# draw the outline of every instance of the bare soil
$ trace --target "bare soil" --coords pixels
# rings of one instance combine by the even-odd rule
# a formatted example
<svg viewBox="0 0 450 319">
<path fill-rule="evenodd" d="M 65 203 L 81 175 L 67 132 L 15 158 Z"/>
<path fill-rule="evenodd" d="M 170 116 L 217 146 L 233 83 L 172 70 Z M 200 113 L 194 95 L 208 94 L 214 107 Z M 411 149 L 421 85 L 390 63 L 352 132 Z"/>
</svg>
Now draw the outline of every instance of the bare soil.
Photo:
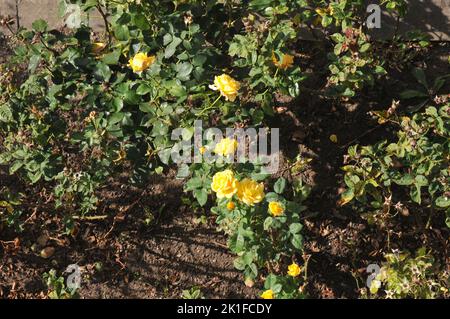
<svg viewBox="0 0 450 319">
<path fill-rule="evenodd" d="M 225 236 L 216 230 L 214 216 L 207 211 L 193 211 L 182 203 L 182 181 L 176 179 L 173 171 L 166 171 L 167 177 L 154 176 L 143 189 L 126 185 L 126 173 L 97 192 L 102 201 L 98 214 L 108 216 L 99 220 L 78 221 L 76 234 L 61 236 L 60 222 L 64 214 L 55 211 L 45 200 L 49 195 L 39 186 L 27 189 L 18 177 L 6 175 L 7 167 L 0 167 L 0 187 L 7 186 L 30 195 L 24 206 L 28 217 L 23 232 L 18 233 L 10 229 L 0 230 L 0 298 L 46 298 L 47 289 L 42 280 L 42 274 L 53 268 L 62 273 L 70 263 L 82 266 L 83 278 L 80 293 L 81 298 L 179 298 L 183 290 L 197 285 L 207 298 L 257 298 L 262 283 L 257 282 L 254 287 L 246 287 L 241 273 L 233 268 L 234 255 L 229 252 Z M 439 262 L 448 265 L 449 233 L 442 220 L 436 220 L 437 228 L 412 231 L 411 227 L 415 222 L 414 217 L 398 217 L 401 221 L 390 233 L 389 241 L 386 231 L 370 225 L 356 213 L 336 205 L 343 188 L 343 175 L 340 169 L 348 146 L 356 143 L 369 144 L 393 136 L 391 128 L 377 125 L 367 111 L 388 108 L 395 97 L 392 89 L 401 79 L 388 79 L 384 84 L 364 93 L 361 98 L 351 102 L 340 103 L 324 99 L 313 93 L 305 93 L 297 102 L 279 97 L 276 108 L 280 114 L 271 126 L 281 128 L 283 158 L 294 158 L 299 152 L 313 161 L 299 176 L 285 175 L 289 179 L 302 178 L 314 188 L 306 204 L 309 208 L 305 214 L 305 255 L 309 255 L 307 294 L 314 298 L 357 298 L 366 278 L 365 269 L 369 263 L 382 261 L 382 253 L 397 248 L 414 250 L 424 244 L 432 247 Z M 433 55 L 422 62 L 434 74 L 446 71 L 439 66 L 448 54 L 448 47 L 437 47 Z M 46 247 L 56 248 L 54 254 L 47 259 L 40 257 L 40 251 Z M 328 138 L 332 133 L 338 136 L 338 142 L 334 143 Z"/>
</svg>

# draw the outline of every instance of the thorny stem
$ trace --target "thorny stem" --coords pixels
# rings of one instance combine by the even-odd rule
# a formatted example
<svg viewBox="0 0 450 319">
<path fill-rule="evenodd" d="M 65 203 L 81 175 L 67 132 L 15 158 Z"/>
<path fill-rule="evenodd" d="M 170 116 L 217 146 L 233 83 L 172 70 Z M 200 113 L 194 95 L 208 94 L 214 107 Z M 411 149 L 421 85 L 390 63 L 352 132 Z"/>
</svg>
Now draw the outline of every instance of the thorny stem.
<svg viewBox="0 0 450 319">
<path fill-rule="evenodd" d="M 109 23 L 107 19 L 107 17 L 105 13 L 100 5 L 97 5 L 96 7 L 102 17 L 104 21 L 105 27 L 105 31 L 108 35 L 108 46 L 110 46 L 112 42 L 112 35 L 109 28 Z"/>
<path fill-rule="evenodd" d="M 15 3 L 15 8 L 16 22 L 17 30 L 21 29 L 20 28 L 19 10 L 19 2 L 22 0 L 16 0 Z"/>
</svg>

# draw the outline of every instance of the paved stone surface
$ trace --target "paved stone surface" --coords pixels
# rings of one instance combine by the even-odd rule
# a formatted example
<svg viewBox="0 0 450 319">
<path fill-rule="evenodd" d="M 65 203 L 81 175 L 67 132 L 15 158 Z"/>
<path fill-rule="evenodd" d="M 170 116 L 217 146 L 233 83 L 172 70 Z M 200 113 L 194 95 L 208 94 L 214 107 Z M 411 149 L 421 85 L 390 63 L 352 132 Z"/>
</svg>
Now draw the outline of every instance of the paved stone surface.
<svg viewBox="0 0 450 319">
<path fill-rule="evenodd" d="M 409 9 L 405 18 L 398 26 L 398 34 L 404 34 L 409 31 L 418 30 L 426 33 L 434 40 L 450 41 L 450 0 L 409 0 Z M 387 13 L 386 10 L 382 10 L 381 29 L 374 29 L 372 33 L 376 38 L 389 38 L 395 33 L 396 25 L 396 18 Z M 377 2 L 368 0 L 367 3 L 372 3 Z"/>
<path fill-rule="evenodd" d="M 450 41 L 450 0 L 409 0 L 409 11 L 404 22 L 400 23 L 398 30 L 400 34 L 416 29 L 418 29 L 429 34 L 432 39 Z M 18 7 L 18 12 L 20 19 L 20 24 L 26 27 L 30 27 L 33 21 L 40 18 L 46 19 L 51 27 L 57 28 L 64 25 L 63 19 L 58 16 L 58 0 L 0 0 L 0 14 L 16 16 L 16 2 Z M 377 30 L 373 30 L 372 34 L 378 38 L 387 38 L 391 36 L 396 28 L 396 19 L 383 10 L 383 17 L 381 23 L 381 28 Z M 97 30 L 103 30 L 103 22 L 100 16 L 97 12 L 93 12 L 90 17 L 90 24 Z M 367 0 L 367 3 L 377 3 L 380 1 L 372 0 Z"/>
<path fill-rule="evenodd" d="M 58 28 L 64 26 L 64 19 L 59 16 L 58 8 L 59 0 L 0 0 L 0 15 L 10 15 L 16 18 L 16 12 L 18 12 L 20 26 L 23 26 L 29 28 L 36 19 L 45 19 L 51 28 Z M 104 26 L 103 21 L 99 13 L 94 10 L 89 16 L 90 25 L 97 30 L 102 30 Z M 17 5 L 17 11 L 15 10 Z"/>
</svg>

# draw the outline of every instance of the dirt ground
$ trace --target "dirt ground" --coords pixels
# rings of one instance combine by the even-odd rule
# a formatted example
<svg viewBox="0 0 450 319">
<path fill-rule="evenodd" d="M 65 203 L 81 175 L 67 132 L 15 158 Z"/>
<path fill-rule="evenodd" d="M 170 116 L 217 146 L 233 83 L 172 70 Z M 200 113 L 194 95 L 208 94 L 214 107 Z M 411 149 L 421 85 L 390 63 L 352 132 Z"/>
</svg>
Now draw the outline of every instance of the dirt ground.
<svg viewBox="0 0 450 319">
<path fill-rule="evenodd" d="M 79 264 L 82 268 L 83 277 L 80 293 L 81 298 L 179 298 L 183 290 L 197 285 L 207 298 L 256 298 L 261 288 L 260 282 L 253 287 L 246 287 L 241 273 L 233 268 L 234 257 L 227 248 L 226 237 L 216 230 L 214 216 L 207 211 L 192 211 L 182 203 L 182 181 L 174 178 L 174 172 L 169 170 L 167 178 L 156 176 L 142 189 L 124 185 L 127 173 L 98 191 L 103 199 L 99 215 L 107 215 L 106 219 L 78 222 L 78 231 L 74 236 L 58 235 L 58 225 L 62 216 L 38 198 L 28 199 L 29 217 L 21 234 L 4 228 L 0 235 L 0 298 L 45 298 L 47 289 L 42 280 L 42 274 L 53 268 L 62 273 L 69 264 Z M 435 247 L 440 262 L 448 265 L 449 234 L 441 220 L 437 223 L 443 227 L 413 233 L 408 230 L 412 217 L 402 217 L 401 229 L 392 229 L 392 237 L 387 241 L 386 231 L 369 225 L 360 215 L 346 208 L 337 208 L 336 203 L 343 188 L 343 176 L 341 168 L 348 145 L 357 143 L 368 144 L 392 136 L 391 128 L 377 125 L 367 111 L 388 108 L 392 101 L 391 87 L 399 84 L 401 79 L 388 79 L 383 85 L 366 91 L 360 99 L 342 105 L 323 99 L 316 94 L 307 92 L 297 101 L 279 99 L 277 107 L 281 117 L 271 127 L 280 127 L 283 157 L 291 158 L 300 153 L 313 161 L 299 176 L 285 176 L 290 179 L 301 178 L 313 186 L 312 194 L 306 203 L 308 207 L 303 220 L 305 227 L 305 254 L 309 256 L 307 294 L 313 298 L 357 298 L 366 277 L 365 269 L 369 263 L 382 261 L 382 253 L 397 248 L 416 250 L 425 242 L 431 247 Z M 423 64 L 435 76 L 446 71 L 444 63 L 449 51 L 448 46 L 437 46 Z M 45 198 L 38 184 L 34 189 L 26 189 L 18 178 L 5 173 L 7 167 L 0 167 L 0 187 L 7 186 L 28 194 L 40 193 Z M 38 253 L 45 247 L 52 247 L 56 250 L 50 258 L 44 259 Z M 330 134 L 337 134 L 338 143 L 330 142 Z"/>
</svg>

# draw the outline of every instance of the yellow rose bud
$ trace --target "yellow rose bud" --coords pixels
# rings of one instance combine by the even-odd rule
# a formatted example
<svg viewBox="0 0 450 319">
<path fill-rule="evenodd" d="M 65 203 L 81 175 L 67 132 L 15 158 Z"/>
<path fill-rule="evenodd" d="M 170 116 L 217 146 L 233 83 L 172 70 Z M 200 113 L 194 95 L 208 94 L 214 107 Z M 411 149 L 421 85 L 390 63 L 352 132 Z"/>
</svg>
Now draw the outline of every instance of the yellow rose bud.
<svg viewBox="0 0 450 319">
<path fill-rule="evenodd" d="M 92 53 L 97 54 L 98 54 L 105 49 L 106 45 L 105 43 L 100 42 L 96 42 L 92 44 Z"/>
<path fill-rule="evenodd" d="M 328 9 L 328 13 L 331 15 L 335 14 L 334 13 L 334 8 L 331 6 L 329 6 Z"/>
<path fill-rule="evenodd" d="M 235 153 L 236 150 L 238 145 L 237 141 L 235 139 L 225 138 L 224 138 L 217 144 L 216 144 L 214 152 L 219 155 L 224 156 L 230 155 Z"/>
<path fill-rule="evenodd" d="M 200 154 L 202 154 L 203 155 L 206 151 L 206 147 L 205 146 L 201 146 L 199 149 Z"/>
<path fill-rule="evenodd" d="M 226 206 L 229 211 L 234 210 L 235 206 L 235 203 L 231 201 L 227 203 L 227 206 Z"/>
<path fill-rule="evenodd" d="M 331 142 L 335 143 L 339 142 L 338 141 L 337 135 L 333 134 L 329 136 L 329 138 Z"/>
<path fill-rule="evenodd" d="M 237 195 L 239 199 L 246 204 L 252 206 L 262 201 L 265 195 L 264 192 L 264 183 L 257 183 L 256 181 L 246 178 L 238 183 L 238 188 Z"/>
<path fill-rule="evenodd" d="M 265 290 L 261 295 L 261 298 L 266 299 L 274 299 L 274 294 L 272 290 L 270 288 L 269 290 Z"/>
<path fill-rule="evenodd" d="M 87 123 L 91 122 L 95 120 L 96 116 L 97 115 L 95 111 L 91 111 L 89 114 L 89 116 L 85 118 L 85 120 Z"/>
<path fill-rule="evenodd" d="M 133 58 L 129 60 L 129 62 L 128 66 L 132 68 L 133 72 L 138 73 L 143 71 L 150 67 L 156 60 L 156 56 L 149 56 L 148 57 L 146 53 L 137 53 Z"/>
<path fill-rule="evenodd" d="M 228 75 L 227 74 L 223 74 L 219 76 L 215 76 L 214 83 L 214 85 L 210 85 L 210 88 L 214 90 L 219 90 L 221 95 L 224 96 L 227 101 L 230 100 L 228 101 L 234 102 L 237 96 L 238 92 L 240 88 L 240 83 Z"/>
<path fill-rule="evenodd" d="M 279 61 L 275 55 L 274 51 L 272 54 L 272 60 L 275 66 L 280 69 L 285 70 L 286 70 L 291 67 L 292 67 L 294 60 L 294 56 L 288 54 L 284 54 L 282 57 L 281 62 Z"/>
<path fill-rule="evenodd" d="M 298 264 L 294 263 L 292 263 L 292 264 L 288 266 L 288 271 L 287 273 L 289 276 L 296 277 L 300 274 L 301 270 L 300 266 Z"/>
<path fill-rule="evenodd" d="M 213 182 L 212 180 L 211 188 L 216 194 L 218 198 L 230 198 L 237 192 L 238 186 L 238 182 L 235 178 L 233 172 L 230 170 L 226 170 L 216 173 L 213 177 Z"/>
<path fill-rule="evenodd" d="M 268 208 L 269 206 L 269 212 L 275 217 L 277 217 L 283 214 L 284 210 L 284 207 L 280 204 L 282 203 L 276 202 L 270 202 Z"/>
<path fill-rule="evenodd" d="M 126 159 L 127 155 L 126 151 L 122 149 L 118 151 L 115 151 L 115 153 L 116 153 L 118 157 L 112 162 L 116 163 L 120 162 Z"/>
</svg>

